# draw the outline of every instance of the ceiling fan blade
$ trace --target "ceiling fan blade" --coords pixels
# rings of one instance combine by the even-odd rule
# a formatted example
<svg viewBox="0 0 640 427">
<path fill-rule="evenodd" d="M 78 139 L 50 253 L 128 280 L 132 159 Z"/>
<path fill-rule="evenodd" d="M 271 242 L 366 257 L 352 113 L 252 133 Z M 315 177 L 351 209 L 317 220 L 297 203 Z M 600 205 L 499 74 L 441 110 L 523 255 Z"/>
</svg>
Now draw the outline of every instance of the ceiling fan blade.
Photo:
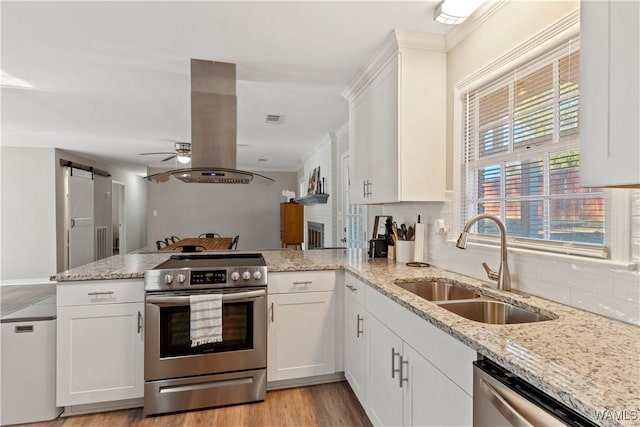
<svg viewBox="0 0 640 427">
<path fill-rule="evenodd" d="M 163 162 L 170 160 L 176 157 L 178 155 L 174 154 L 166 158 L 161 160 Z"/>
<path fill-rule="evenodd" d="M 146 153 L 138 153 L 141 155 L 152 155 L 169 154 L 175 154 L 175 152 L 148 152 Z"/>
</svg>

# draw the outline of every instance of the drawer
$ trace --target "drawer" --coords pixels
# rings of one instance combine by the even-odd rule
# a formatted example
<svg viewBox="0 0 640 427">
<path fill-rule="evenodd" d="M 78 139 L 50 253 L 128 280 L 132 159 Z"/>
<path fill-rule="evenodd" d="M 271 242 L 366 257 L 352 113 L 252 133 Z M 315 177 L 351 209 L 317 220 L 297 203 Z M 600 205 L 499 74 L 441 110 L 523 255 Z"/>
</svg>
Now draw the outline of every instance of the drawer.
<svg viewBox="0 0 640 427">
<path fill-rule="evenodd" d="M 63 282 L 58 282 L 57 291 L 57 306 L 70 306 L 83 305 L 140 302 L 144 302 L 144 280 L 101 280 L 99 281 Z"/>
<path fill-rule="evenodd" d="M 356 302 L 362 306 L 364 306 L 365 300 L 365 289 L 366 285 L 361 280 L 357 278 L 351 273 L 345 273 L 345 283 L 344 289 L 345 297 L 351 298 L 355 300 Z"/>
<path fill-rule="evenodd" d="M 336 289 L 336 272 L 333 270 L 323 270 L 321 271 L 287 272 L 278 272 L 268 273 L 268 294 L 288 293 L 303 292 L 332 291 Z"/>
</svg>

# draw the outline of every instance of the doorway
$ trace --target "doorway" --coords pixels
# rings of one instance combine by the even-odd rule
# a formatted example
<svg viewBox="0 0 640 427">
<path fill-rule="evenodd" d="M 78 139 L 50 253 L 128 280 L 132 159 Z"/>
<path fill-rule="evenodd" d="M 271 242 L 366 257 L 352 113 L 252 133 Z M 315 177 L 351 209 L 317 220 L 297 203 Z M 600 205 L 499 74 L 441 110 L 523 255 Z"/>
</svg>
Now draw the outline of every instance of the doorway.
<svg viewBox="0 0 640 427">
<path fill-rule="evenodd" d="M 111 187 L 112 215 L 112 235 L 113 255 L 122 254 L 126 253 L 125 219 L 125 186 L 123 183 L 116 181 L 112 181 Z"/>
<path fill-rule="evenodd" d="M 65 230 L 65 268 L 69 269 L 83 265 L 94 261 L 94 183 L 92 173 L 83 170 L 70 167 L 65 167 L 65 193 L 66 197 L 65 214 L 66 223 Z"/>
</svg>

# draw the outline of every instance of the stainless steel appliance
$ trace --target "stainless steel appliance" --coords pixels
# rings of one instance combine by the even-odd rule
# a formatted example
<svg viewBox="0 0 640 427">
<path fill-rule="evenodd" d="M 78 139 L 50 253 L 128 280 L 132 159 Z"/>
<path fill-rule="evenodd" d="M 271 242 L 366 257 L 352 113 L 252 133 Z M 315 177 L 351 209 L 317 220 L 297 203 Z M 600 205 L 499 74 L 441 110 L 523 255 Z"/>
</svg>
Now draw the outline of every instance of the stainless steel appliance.
<svg viewBox="0 0 640 427">
<path fill-rule="evenodd" d="M 530 384 L 489 360 L 485 359 L 474 362 L 473 415 L 473 427 L 495 427 L 508 426 L 531 427 L 544 426 L 548 427 L 563 426 L 596 426 L 596 424 L 541 391 Z"/>
<path fill-rule="evenodd" d="M 264 400 L 266 392 L 266 344 L 267 312 L 266 295 L 267 273 L 265 261 L 261 254 L 232 254 L 176 255 L 153 269 L 145 272 L 145 368 L 144 414 L 148 415 Z M 191 347 L 190 332 L 190 295 L 222 293 L 222 329 L 223 341 Z"/>
</svg>

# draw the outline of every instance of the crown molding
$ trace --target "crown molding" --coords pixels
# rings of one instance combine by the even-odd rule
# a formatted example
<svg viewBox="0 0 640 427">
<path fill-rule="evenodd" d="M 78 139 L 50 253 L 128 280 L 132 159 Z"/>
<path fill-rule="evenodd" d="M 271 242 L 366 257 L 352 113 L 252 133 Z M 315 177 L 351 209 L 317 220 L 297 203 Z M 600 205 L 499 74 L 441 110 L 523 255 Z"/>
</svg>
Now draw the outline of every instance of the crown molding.
<svg viewBox="0 0 640 427">
<path fill-rule="evenodd" d="M 453 48 L 477 28 L 511 1 L 512 0 L 496 0 L 494 1 L 487 1 L 461 24 L 457 26 L 445 36 L 446 49 L 447 51 Z"/>
<path fill-rule="evenodd" d="M 352 81 L 342 93 L 343 97 L 350 102 L 375 78 L 387 62 L 401 51 L 408 49 L 446 53 L 446 48 L 444 36 L 424 33 L 403 31 L 394 29 L 386 38 L 375 53 L 365 65 L 356 75 Z"/>
</svg>

